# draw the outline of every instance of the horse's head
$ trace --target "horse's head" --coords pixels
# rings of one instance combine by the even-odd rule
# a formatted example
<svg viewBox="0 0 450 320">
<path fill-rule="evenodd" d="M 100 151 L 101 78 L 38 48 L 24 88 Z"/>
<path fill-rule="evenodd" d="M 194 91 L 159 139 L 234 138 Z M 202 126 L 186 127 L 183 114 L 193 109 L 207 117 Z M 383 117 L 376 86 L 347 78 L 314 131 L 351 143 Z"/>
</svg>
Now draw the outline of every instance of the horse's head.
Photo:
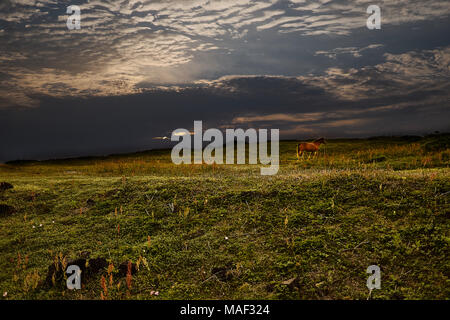
<svg viewBox="0 0 450 320">
<path fill-rule="evenodd" d="M 322 138 L 324 137 L 320 138 L 314 141 L 321 144 L 326 144 L 326 142 L 324 138 Z"/>
</svg>

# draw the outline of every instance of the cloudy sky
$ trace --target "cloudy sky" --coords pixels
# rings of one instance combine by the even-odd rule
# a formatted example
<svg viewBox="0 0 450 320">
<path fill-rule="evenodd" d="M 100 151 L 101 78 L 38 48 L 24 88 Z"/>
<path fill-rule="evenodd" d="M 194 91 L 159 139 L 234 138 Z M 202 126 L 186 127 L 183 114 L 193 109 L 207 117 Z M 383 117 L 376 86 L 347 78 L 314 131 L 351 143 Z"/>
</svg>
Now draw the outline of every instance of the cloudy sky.
<svg viewBox="0 0 450 320">
<path fill-rule="evenodd" d="M 402 134 L 420 134 L 450 130 L 450 2 L 446 0 L 318 0 L 141 0 L 0 0 L 0 162 L 15 159 L 39 159 L 133 151 L 168 146 L 167 142 L 153 138 L 168 135 L 176 128 L 192 129 L 194 120 L 203 120 L 205 128 L 280 128 L 281 138 L 344 137 Z M 373 3 L 381 8 L 381 30 L 370 30 L 366 27 L 367 7 Z M 70 4 L 81 8 L 81 29 L 69 30 L 66 24 Z"/>
</svg>

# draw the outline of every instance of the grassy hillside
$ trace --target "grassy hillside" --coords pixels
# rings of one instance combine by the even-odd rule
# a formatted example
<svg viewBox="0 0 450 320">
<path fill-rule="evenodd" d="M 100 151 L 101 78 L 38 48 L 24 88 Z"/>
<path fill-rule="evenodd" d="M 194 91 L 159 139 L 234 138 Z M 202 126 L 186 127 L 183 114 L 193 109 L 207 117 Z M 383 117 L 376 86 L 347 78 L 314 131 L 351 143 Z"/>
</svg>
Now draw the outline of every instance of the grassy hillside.
<svg viewBox="0 0 450 320">
<path fill-rule="evenodd" d="M 450 150 L 442 137 L 379 138 L 363 140 L 334 140 L 325 145 L 316 159 L 296 161 L 295 141 L 280 142 L 281 168 L 277 176 L 260 176 L 259 165 L 188 165 L 174 166 L 170 160 L 170 150 L 147 152 L 130 155 L 58 161 L 0 164 L 0 182 L 10 182 L 15 188 L 0 191 L 0 221 L 0 293 L 8 292 L 4 299 L 319 299 L 367 299 L 366 270 L 369 265 L 380 265 L 382 274 L 381 289 L 371 292 L 372 299 L 429 299 L 450 297 L 450 261 L 449 257 L 450 229 Z M 80 291 L 68 291 L 64 282 L 55 280 L 51 285 L 44 285 L 48 267 L 58 260 L 66 261 L 88 256 L 92 258 L 105 258 L 111 267 L 89 277 Z M 127 260 L 137 264 L 139 272 L 125 276 L 119 272 L 119 265 Z"/>
</svg>

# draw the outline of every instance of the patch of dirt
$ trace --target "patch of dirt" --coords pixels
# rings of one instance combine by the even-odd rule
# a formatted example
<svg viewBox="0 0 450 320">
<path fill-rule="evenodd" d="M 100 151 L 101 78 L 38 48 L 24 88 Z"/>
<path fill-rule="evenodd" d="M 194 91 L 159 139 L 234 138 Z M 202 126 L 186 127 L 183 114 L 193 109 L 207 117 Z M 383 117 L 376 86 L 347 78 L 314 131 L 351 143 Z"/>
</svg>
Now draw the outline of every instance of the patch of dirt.
<svg viewBox="0 0 450 320">
<path fill-rule="evenodd" d="M 109 265 L 106 259 L 100 258 L 88 259 L 80 258 L 75 260 L 67 262 L 68 263 L 64 266 L 62 262 L 54 263 L 49 266 L 46 278 L 44 281 L 44 286 L 50 287 L 62 283 L 65 278 L 67 267 L 73 265 L 77 265 L 81 270 L 81 280 L 84 284 L 88 279 L 97 274 L 102 270 L 106 269 Z"/>
<path fill-rule="evenodd" d="M 4 204 L 0 204 L 0 217 L 6 217 L 11 215 L 16 211 L 14 207 Z"/>
<path fill-rule="evenodd" d="M 75 209 L 71 212 L 74 214 L 84 214 L 88 212 L 89 210 L 90 209 L 86 207 L 82 207 L 80 208 Z"/>
<path fill-rule="evenodd" d="M 48 268 L 46 278 L 42 283 L 46 288 L 65 284 L 67 277 L 66 271 L 69 266 L 76 265 L 81 269 L 81 281 L 83 285 L 90 279 L 102 271 L 108 268 L 109 264 L 105 258 L 95 258 L 91 259 L 83 258 L 89 256 L 91 252 L 83 252 L 79 255 L 83 257 L 70 261 L 64 264 L 59 258 L 57 263 L 52 263 Z M 136 264 L 129 261 L 124 261 L 119 266 L 118 271 L 119 277 L 124 277 L 127 275 L 129 266 L 130 264 L 130 271 L 132 276 L 138 272 Z"/>
<path fill-rule="evenodd" d="M 0 182 L 0 191 L 6 191 L 4 190 L 12 189 L 13 187 L 13 185 L 7 182 Z"/>
</svg>

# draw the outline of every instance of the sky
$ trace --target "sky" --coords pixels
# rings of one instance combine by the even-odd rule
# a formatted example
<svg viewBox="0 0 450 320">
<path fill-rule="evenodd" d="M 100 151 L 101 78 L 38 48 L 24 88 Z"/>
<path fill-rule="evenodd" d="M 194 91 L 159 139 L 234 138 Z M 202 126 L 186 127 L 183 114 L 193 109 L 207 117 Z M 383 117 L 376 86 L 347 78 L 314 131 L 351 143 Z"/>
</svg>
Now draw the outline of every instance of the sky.
<svg viewBox="0 0 450 320">
<path fill-rule="evenodd" d="M 450 2 L 446 0 L 321 0 L 317 1 L 301 0 L 114 0 L 0 0 L 0 162 L 21 159 L 47 159 L 137 151 L 171 146 L 170 142 L 156 138 L 168 136 L 177 128 L 192 130 L 194 120 L 203 120 L 203 128 L 231 128 L 280 129 L 280 139 L 297 139 L 377 136 L 382 135 L 421 135 L 437 131 L 450 131 Z M 381 10 L 381 29 L 367 29 L 368 5 L 378 5 Z M 67 28 L 67 6 L 80 6 L 80 30 Z"/>
</svg>

